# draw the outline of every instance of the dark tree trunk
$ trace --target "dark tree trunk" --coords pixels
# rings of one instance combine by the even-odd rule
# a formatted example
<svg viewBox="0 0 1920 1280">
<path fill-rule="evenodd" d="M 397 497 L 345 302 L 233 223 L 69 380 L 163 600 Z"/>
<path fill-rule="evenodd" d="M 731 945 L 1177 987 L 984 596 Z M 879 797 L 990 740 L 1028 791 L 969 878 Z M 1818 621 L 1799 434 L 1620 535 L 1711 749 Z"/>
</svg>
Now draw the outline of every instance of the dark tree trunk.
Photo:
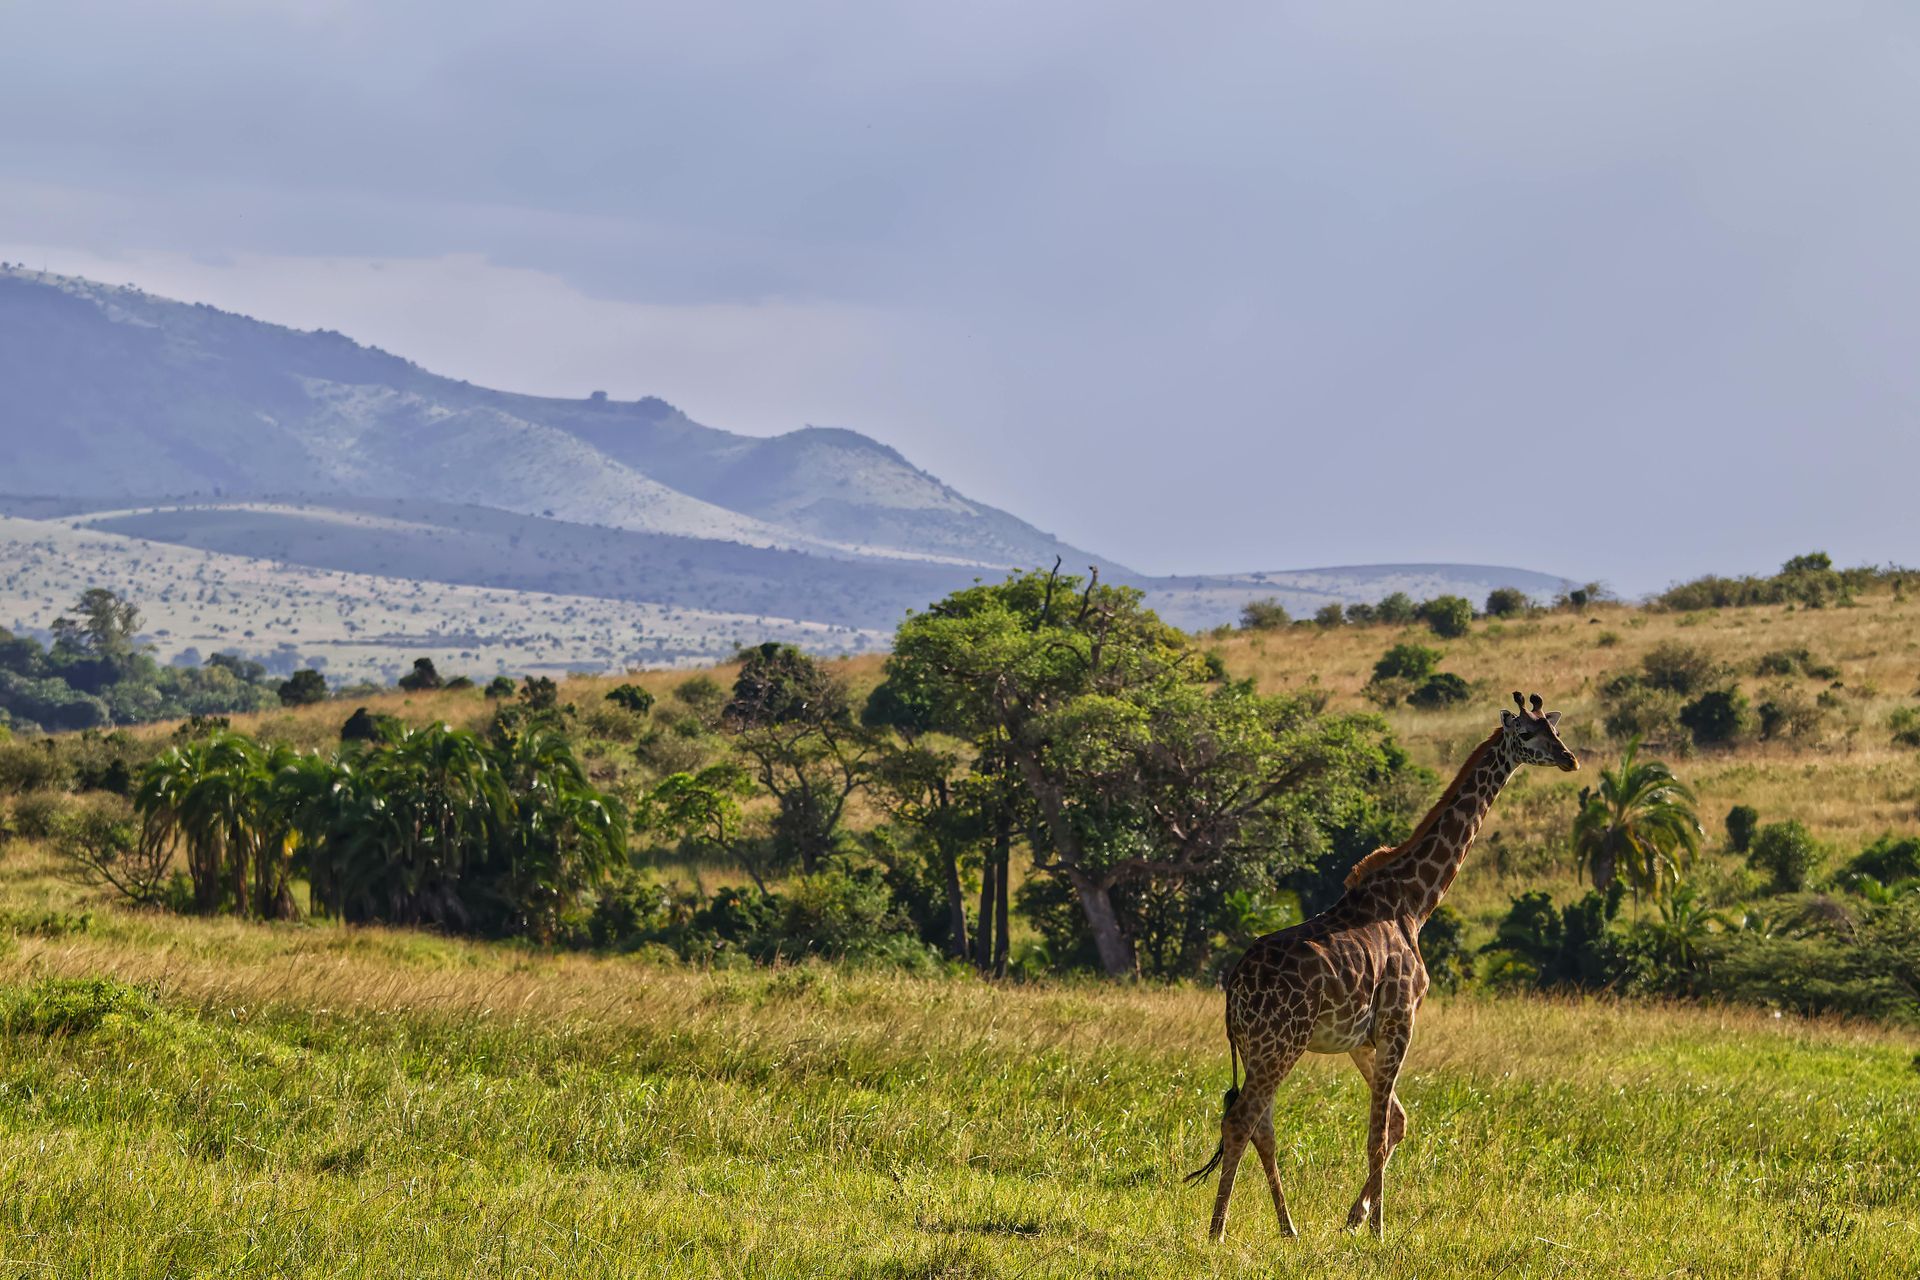
<svg viewBox="0 0 1920 1280">
<path fill-rule="evenodd" d="M 996 865 L 990 852 L 983 861 L 981 891 L 974 945 L 974 963 L 983 974 L 991 970 L 994 931 L 993 926 L 993 906 L 995 898 Z"/>
<path fill-rule="evenodd" d="M 1011 823 L 1003 807 L 999 816 L 992 855 L 996 870 L 995 877 L 994 912 L 995 938 L 993 952 L 993 972 L 995 977 L 1004 978 L 1007 972 L 1010 946 L 1009 917 L 1009 871 L 1011 844 Z"/>
<path fill-rule="evenodd" d="M 948 953 L 952 958 L 963 959 L 969 955 L 969 945 L 964 893 L 959 878 L 957 857 L 951 848 L 942 844 L 940 849 L 945 895 L 949 912 L 949 930 Z"/>
<path fill-rule="evenodd" d="M 1067 868 L 1065 872 L 1078 895 L 1104 972 L 1109 977 L 1129 977 L 1136 972 L 1136 963 L 1132 946 L 1122 930 L 1107 886 L 1075 869 Z"/>
</svg>

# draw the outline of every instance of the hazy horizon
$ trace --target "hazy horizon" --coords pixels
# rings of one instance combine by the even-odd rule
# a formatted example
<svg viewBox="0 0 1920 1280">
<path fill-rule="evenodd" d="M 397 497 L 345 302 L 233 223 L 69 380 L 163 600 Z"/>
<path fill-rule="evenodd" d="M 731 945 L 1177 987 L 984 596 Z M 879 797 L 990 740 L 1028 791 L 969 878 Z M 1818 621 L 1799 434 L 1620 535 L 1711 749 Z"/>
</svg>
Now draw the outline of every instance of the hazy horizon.
<svg viewBox="0 0 1920 1280">
<path fill-rule="evenodd" d="M 1366 5 L 1317 10 L 979 6 L 940 13 L 861 5 L 723 15 L 619 6 L 387 8 L 348 0 L 256 8 L 209 0 L 162 11 L 121 1 L 10 14 L 0 27 L 0 256 L 306 328 L 331 327 L 453 377 L 544 395 L 662 396 L 706 424 L 762 435 L 818 424 L 865 431 L 958 488 L 1083 546 L 1155 574 L 1417 561 L 1510 564 L 1642 592 L 1696 573 L 1762 571 L 1815 546 L 1845 563 L 1920 560 L 1910 478 L 1919 471 L 1920 298 L 1915 117 L 1920 13 L 1885 5 L 1628 5 L 1575 14 L 1482 3 L 1421 12 Z"/>
</svg>

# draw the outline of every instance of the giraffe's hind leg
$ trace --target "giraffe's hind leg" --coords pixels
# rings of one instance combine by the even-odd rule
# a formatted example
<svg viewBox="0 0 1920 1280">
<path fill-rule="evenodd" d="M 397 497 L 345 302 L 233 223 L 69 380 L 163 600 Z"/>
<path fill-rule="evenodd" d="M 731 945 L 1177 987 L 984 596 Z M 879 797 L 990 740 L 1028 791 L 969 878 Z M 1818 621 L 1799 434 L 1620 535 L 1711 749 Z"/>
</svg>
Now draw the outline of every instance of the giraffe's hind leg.
<svg viewBox="0 0 1920 1280">
<path fill-rule="evenodd" d="M 1288 1211 L 1276 1160 L 1276 1142 L 1273 1124 L 1273 1109 L 1270 1103 L 1257 1122 L 1252 1135 L 1252 1139 L 1262 1163 L 1274 1205 L 1281 1234 L 1289 1238 L 1296 1237 L 1298 1233 Z"/>
<path fill-rule="evenodd" d="M 1259 1056 L 1249 1055 L 1246 1060 L 1246 1084 L 1233 1105 L 1227 1109 L 1222 1121 L 1220 1178 L 1209 1236 L 1215 1242 L 1224 1238 L 1227 1215 L 1238 1164 L 1249 1141 L 1257 1142 L 1283 1232 L 1290 1235 L 1294 1234 L 1274 1160 L 1271 1111 L 1274 1092 L 1305 1050 L 1305 1034 Z"/>
</svg>

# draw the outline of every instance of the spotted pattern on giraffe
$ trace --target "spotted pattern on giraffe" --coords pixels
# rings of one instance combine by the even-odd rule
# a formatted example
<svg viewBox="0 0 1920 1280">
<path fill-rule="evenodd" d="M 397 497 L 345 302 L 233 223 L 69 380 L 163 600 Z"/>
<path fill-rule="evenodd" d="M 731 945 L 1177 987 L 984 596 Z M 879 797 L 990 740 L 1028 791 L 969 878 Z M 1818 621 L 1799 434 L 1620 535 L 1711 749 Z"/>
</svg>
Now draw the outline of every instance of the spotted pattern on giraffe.
<svg viewBox="0 0 1920 1280">
<path fill-rule="evenodd" d="M 1492 804 L 1515 772 L 1526 764 L 1577 770 L 1577 759 L 1558 737 L 1558 713 L 1543 713 L 1539 694 L 1528 703 L 1515 692 L 1516 712 L 1503 712 L 1500 727 L 1467 757 L 1454 781 L 1404 844 L 1375 851 L 1356 865 L 1341 899 L 1322 914 L 1253 942 L 1225 979 L 1226 1023 L 1232 1061 L 1245 1067 L 1245 1085 L 1229 1092 L 1216 1156 L 1189 1180 L 1220 1170 L 1210 1236 L 1222 1240 L 1238 1165 L 1249 1142 L 1259 1154 L 1282 1234 L 1295 1236 L 1277 1165 L 1273 1107 L 1276 1089 L 1304 1053 L 1347 1053 L 1369 1087 L 1368 1176 L 1348 1215 L 1349 1231 L 1366 1223 L 1375 1237 L 1384 1237 L 1383 1177 L 1391 1153 L 1407 1132 L 1407 1115 L 1394 1090 L 1429 982 L 1418 944 L 1419 930 L 1446 894 Z"/>
</svg>

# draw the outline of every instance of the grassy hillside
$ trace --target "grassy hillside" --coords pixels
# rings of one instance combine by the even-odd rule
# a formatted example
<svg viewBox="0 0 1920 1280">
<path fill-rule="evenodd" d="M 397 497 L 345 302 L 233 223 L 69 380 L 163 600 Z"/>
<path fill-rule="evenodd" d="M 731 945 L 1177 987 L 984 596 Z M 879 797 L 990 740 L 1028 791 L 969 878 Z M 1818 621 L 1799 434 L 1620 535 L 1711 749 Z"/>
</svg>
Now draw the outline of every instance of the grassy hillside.
<svg viewBox="0 0 1920 1280">
<path fill-rule="evenodd" d="M 1279 1095 L 1283 1160 L 1302 1240 L 1280 1241 L 1258 1177 L 1243 1179 L 1227 1245 L 1202 1244 L 1209 1193 L 1178 1182 L 1211 1149 L 1225 1068 L 1217 994 L 1192 989 L 1012 986 L 804 968 L 705 972 L 624 959 L 562 957 L 376 929 L 255 925 L 132 914 L 78 901 L 35 854 L 15 847 L 0 864 L 0 1177 L 0 1239 L 10 1275 L 1040 1276 L 1306 1273 L 1337 1276 L 1899 1276 L 1920 1267 L 1920 1107 L 1910 1038 L 1875 1029 L 1694 1009 L 1516 999 L 1431 1001 L 1402 1085 L 1413 1127 L 1390 1168 L 1385 1244 L 1336 1233 L 1363 1173 L 1363 1091 L 1344 1059 L 1310 1058 Z"/>
</svg>

